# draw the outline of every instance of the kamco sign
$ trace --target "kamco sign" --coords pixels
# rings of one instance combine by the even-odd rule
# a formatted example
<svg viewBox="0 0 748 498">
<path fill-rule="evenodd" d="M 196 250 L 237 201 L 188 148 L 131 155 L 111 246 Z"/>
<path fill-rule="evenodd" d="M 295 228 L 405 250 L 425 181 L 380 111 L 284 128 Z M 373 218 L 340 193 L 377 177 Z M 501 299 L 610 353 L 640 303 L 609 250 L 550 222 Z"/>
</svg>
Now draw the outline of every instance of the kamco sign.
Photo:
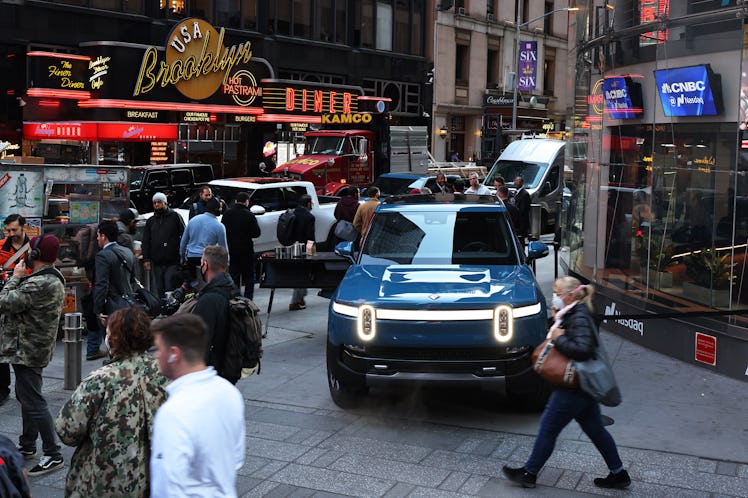
<svg viewBox="0 0 748 498">
<path fill-rule="evenodd" d="M 175 25 L 168 36 L 164 60 L 158 61 L 158 51 L 156 47 L 149 47 L 143 55 L 139 72 L 133 92 L 133 96 L 143 95 L 153 90 L 156 86 L 165 87 L 172 85 L 184 96 L 193 100 L 202 100 L 211 96 L 223 85 L 236 86 L 238 81 L 228 81 L 229 76 L 236 65 L 248 63 L 252 56 L 250 41 L 229 47 L 224 47 L 223 42 L 225 30 L 221 28 L 219 32 L 203 19 L 188 18 Z M 252 96 L 244 95 L 245 99 Z"/>
</svg>

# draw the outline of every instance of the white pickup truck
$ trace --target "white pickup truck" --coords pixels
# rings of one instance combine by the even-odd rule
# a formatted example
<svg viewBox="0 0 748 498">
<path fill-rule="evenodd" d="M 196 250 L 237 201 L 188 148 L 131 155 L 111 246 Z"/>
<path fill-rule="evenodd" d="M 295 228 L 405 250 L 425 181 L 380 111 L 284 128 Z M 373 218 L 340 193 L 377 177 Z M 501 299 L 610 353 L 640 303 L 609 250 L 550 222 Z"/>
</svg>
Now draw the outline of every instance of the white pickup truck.
<svg viewBox="0 0 748 498">
<path fill-rule="evenodd" d="M 279 216 L 287 209 L 296 207 L 298 199 L 305 194 L 312 198 L 312 213 L 315 217 L 315 237 L 319 250 L 331 250 L 332 227 L 335 222 L 334 211 L 338 197 L 318 196 L 312 183 L 305 181 L 291 181 L 269 177 L 267 178 L 238 178 L 214 180 L 208 183 L 214 195 L 225 202 L 227 206 L 232 206 L 236 194 L 243 191 L 250 195 L 250 209 L 256 215 L 261 231 L 261 236 L 253 240 L 255 253 L 271 250 L 282 245 L 277 241 L 276 229 Z M 197 200 L 197 193 L 182 204 L 181 208 L 175 209 L 183 218 L 187 225 L 190 205 Z M 153 213 L 147 213 L 142 216 L 147 219 Z"/>
</svg>

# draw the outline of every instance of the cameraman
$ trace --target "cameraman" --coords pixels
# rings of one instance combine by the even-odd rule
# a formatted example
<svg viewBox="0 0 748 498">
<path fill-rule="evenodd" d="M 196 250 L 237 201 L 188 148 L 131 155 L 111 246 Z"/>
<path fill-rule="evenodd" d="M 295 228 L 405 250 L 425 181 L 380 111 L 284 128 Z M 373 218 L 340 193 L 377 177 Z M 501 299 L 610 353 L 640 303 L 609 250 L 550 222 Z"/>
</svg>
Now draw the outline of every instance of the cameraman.
<svg viewBox="0 0 748 498">
<path fill-rule="evenodd" d="M 54 425 L 42 392 L 42 371 L 49 363 L 53 356 L 64 297 L 64 278 L 53 265 L 59 255 L 60 241 L 53 235 L 31 238 L 25 261 L 20 261 L 13 270 L 13 275 L 0 293 L 0 362 L 12 364 L 15 375 L 15 394 L 22 407 L 22 433 L 19 439 L 19 450 L 26 459 L 33 458 L 37 454 L 36 441 L 41 434 L 44 454 L 37 465 L 27 472 L 32 476 L 42 475 L 63 467 L 63 458 L 55 438 Z M 29 276 L 25 275 L 27 264 L 32 272 Z"/>
</svg>

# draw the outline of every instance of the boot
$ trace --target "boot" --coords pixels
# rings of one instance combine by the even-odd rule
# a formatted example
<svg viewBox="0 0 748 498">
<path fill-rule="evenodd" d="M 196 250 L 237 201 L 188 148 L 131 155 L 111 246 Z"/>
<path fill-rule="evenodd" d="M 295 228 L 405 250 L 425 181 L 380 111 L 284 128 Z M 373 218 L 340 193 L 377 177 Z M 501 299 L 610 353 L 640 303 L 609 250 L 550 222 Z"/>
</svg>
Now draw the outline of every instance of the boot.
<svg viewBox="0 0 748 498">
<path fill-rule="evenodd" d="M 632 483 L 628 473 L 625 469 L 615 474 L 610 472 L 606 478 L 595 478 L 594 483 L 597 487 L 606 488 L 625 489 Z"/>
<path fill-rule="evenodd" d="M 520 484 L 525 488 L 535 488 L 537 475 L 527 472 L 524 467 L 514 468 L 505 465 L 502 467 L 502 471 L 506 478 L 511 481 Z"/>
</svg>

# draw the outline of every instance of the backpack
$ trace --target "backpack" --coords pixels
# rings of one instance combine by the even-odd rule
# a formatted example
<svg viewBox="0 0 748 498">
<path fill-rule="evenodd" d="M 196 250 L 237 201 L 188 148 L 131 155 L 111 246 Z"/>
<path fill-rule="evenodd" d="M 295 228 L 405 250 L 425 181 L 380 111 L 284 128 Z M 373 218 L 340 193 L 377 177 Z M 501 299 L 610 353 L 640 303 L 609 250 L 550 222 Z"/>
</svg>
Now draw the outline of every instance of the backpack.
<svg viewBox="0 0 748 498">
<path fill-rule="evenodd" d="M 12 441 L 5 436 L 0 436 L 0 496 L 10 498 L 22 498 L 31 497 L 31 492 L 28 480 L 24 473 L 24 459 Z"/>
<path fill-rule="evenodd" d="M 70 242 L 70 250 L 72 258 L 75 260 L 78 267 L 86 267 L 92 265 L 95 259 L 96 254 L 98 250 L 98 246 L 96 233 L 97 229 L 96 225 L 83 225 L 77 232 Z"/>
<path fill-rule="evenodd" d="M 296 241 L 294 231 L 295 213 L 293 209 L 288 209 L 279 216 L 277 227 L 277 240 L 284 246 L 290 246 Z"/>
<path fill-rule="evenodd" d="M 244 296 L 236 296 L 229 299 L 229 313 L 227 326 L 226 351 L 223 363 L 223 374 L 229 378 L 245 378 L 254 373 L 260 373 L 260 360 L 263 354 L 262 343 L 262 324 L 259 315 L 259 309 L 254 302 Z"/>
</svg>

